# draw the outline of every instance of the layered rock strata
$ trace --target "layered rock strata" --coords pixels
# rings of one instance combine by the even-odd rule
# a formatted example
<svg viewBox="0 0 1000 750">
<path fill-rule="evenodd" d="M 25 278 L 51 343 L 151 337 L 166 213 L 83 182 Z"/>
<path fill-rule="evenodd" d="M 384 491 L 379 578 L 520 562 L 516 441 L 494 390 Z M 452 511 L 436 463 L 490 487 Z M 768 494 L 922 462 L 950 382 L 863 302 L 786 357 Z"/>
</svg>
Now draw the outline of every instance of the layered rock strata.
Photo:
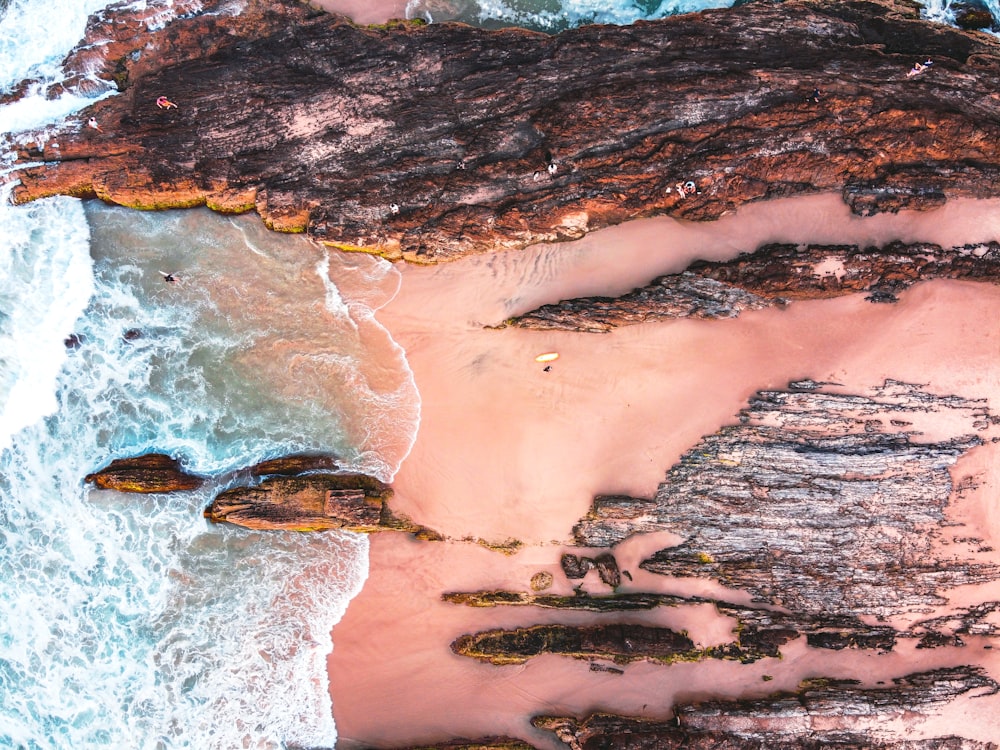
<svg viewBox="0 0 1000 750">
<path fill-rule="evenodd" d="M 542 716 L 534 718 L 533 725 L 551 731 L 572 750 L 596 750 L 600 748 L 658 748 L 665 750 L 725 748 L 735 750 L 816 750 L 829 747 L 866 748 L 877 750 L 995 750 L 995 743 L 966 740 L 953 735 L 928 739 L 903 740 L 892 738 L 883 725 L 906 714 L 914 720 L 934 715 L 936 708 L 963 695 L 978 696 L 995 693 L 1000 686 L 975 667 L 959 667 L 914 674 L 894 680 L 891 686 L 864 687 L 853 681 L 817 680 L 802 684 L 796 693 L 779 693 L 759 700 L 733 701 L 712 701 L 676 706 L 673 720 L 663 722 L 597 713 L 581 721 L 573 718 Z"/>
<path fill-rule="evenodd" d="M 330 244 L 427 262 L 495 249 L 573 238 L 600 227 L 662 212 L 697 220 L 714 218 L 748 201 L 821 191 L 839 191 L 858 214 L 937 206 L 951 196 L 984 197 L 1000 195 L 1000 98 L 987 92 L 1000 90 L 1000 44 L 993 37 L 921 21 L 916 4 L 892 1 L 754 3 L 621 27 L 586 26 L 553 36 L 512 29 L 490 31 L 454 24 L 424 26 L 402 23 L 364 29 L 291 0 L 249 0 L 239 17 L 226 0 L 205 0 L 163 27 L 124 22 L 134 9 L 126 2 L 92 20 L 87 37 L 66 65 L 79 68 L 82 61 L 121 92 L 90 107 L 44 140 L 20 150 L 18 202 L 55 194 L 90 196 L 142 209 L 207 205 L 221 211 L 255 210 L 276 230 L 301 231 Z M 917 77 L 906 76 L 914 61 L 931 56 L 935 65 Z M 158 109 L 160 95 L 178 106 Z M 101 130 L 81 126 L 93 116 Z M 690 180 L 694 193 L 677 189 Z"/>
<path fill-rule="evenodd" d="M 573 596 L 535 595 L 513 591 L 481 591 L 477 592 L 449 592 L 442 595 L 443 601 L 477 607 L 525 606 L 572 611 L 580 610 L 604 613 L 625 613 L 651 610 L 657 607 L 687 607 L 711 604 L 719 614 L 734 618 L 734 642 L 716 648 L 688 650 L 684 657 L 689 660 L 708 658 L 736 659 L 747 664 L 765 657 L 778 657 L 781 645 L 804 636 L 809 647 L 837 650 L 848 648 L 891 652 L 899 638 L 919 638 L 928 645 L 962 645 L 954 634 L 959 631 L 987 635 L 986 624 L 970 623 L 962 616 L 923 622 L 912 631 L 898 631 L 886 625 L 872 625 L 853 617 L 796 615 L 781 611 L 750 607 L 708 598 L 644 593 L 627 593 L 610 596 L 590 596 L 578 591 Z M 455 652 L 489 661 L 495 656 L 499 657 L 503 634 L 511 631 L 496 630 L 462 640 Z M 609 651 L 604 653 L 576 654 L 582 658 L 618 658 L 618 654 Z M 537 653 L 556 653 L 543 647 Z"/>
<path fill-rule="evenodd" d="M 680 318 L 713 319 L 737 317 L 742 311 L 785 305 L 791 300 L 828 298 L 853 293 L 867 293 L 868 301 L 888 303 L 897 301 L 897 295 L 915 283 L 937 279 L 958 279 L 997 284 L 1000 279 L 1000 244 L 993 242 L 946 249 L 934 244 L 894 242 L 882 247 L 770 244 L 726 262 L 697 262 L 681 273 L 659 277 L 647 285 L 619 297 L 585 297 L 548 304 L 507 321 L 511 325 L 531 329 L 606 332 L 622 326 Z"/>
<path fill-rule="evenodd" d="M 129 493 L 166 493 L 200 489 L 210 481 L 222 484 L 240 478 L 264 478 L 257 483 L 233 487 L 218 493 L 204 513 L 205 518 L 218 523 L 230 523 L 257 530 L 282 530 L 315 531 L 335 529 L 369 533 L 388 530 L 410 532 L 423 539 L 440 539 L 438 534 L 392 513 L 387 504 L 393 493 L 388 485 L 369 475 L 344 472 L 333 473 L 338 463 L 336 457 L 324 454 L 297 454 L 263 461 L 225 476 L 212 478 L 189 474 L 182 469 L 179 461 L 169 456 L 156 453 L 114 460 L 107 467 L 86 476 L 85 480 L 98 488 Z"/>
<path fill-rule="evenodd" d="M 673 466 L 653 499 L 599 497 L 588 515 L 573 531 L 578 544 L 590 547 L 609 547 L 633 534 L 668 530 L 685 537 L 683 544 L 663 549 L 641 564 L 642 568 L 662 575 L 709 578 L 752 594 L 759 601 L 782 605 L 798 613 L 884 617 L 942 603 L 938 590 L 996 579 L 1000 567 L 981 555 L 976 540 L 953 544 L 947 558 L 934 544 L 947 533 L 945 513 L 953 488 L 949 468 L 959 456 L 981 442 L 979 435 L 997 423 L 982 403 L 953 396 L 937 396 L 912 385 L 889 381 L 868 396 L 835 394 L 810 381 L 794 384 L 790 390 L 759 392 L 739 417 L 739 422 L 703 439 Z M 920 438 L 919 422 L 934 414 L 958 425 L 952 438 L 934 441 Z"/>
</svg>

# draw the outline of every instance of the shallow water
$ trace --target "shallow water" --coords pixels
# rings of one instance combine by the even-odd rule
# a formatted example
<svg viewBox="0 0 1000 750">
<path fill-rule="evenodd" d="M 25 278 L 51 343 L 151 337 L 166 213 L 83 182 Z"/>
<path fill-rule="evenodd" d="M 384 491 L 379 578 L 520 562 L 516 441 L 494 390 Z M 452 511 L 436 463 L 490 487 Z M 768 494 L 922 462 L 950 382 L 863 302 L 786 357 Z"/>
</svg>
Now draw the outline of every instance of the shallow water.
<svg viewBox="0 0 1000 750">
<path fill-rule="evenodd" d="M 156 450 L 179 456 L 193 471 L 217 475 L 266 457 L 307 449 L 336 452 L 346 467 L 390 480 L 411 446 L 420 403 L 402 353 L 372 314 L 396 292 L 399 274 L 387 263 L 365 256 L 332 256 L 304 239 L 271 234 L 253 217 L 228 219 L 200 211 L 142 214 L 88 203 L 91 267 L 85 240 L 59 269 L 49 270 L 47 257 L 33 265 L 35 290 L 45 282 L 52 298 L 90 298 L 82 317 L 66 328 L 67 314 L 32 335 L 40 341 L 75 336 L 56 377 L 51 415 L 12 433 L 0 460 L 1 608 L 0 667 L 6 689 L 0 697 L 0 744 L 29 747 L 279 747 L 289 743 L 330 747 L 336 737 L 325 689 L 329 632 L 365 579 L 367 538 L 346 534 L 252 534 L 233 528 L 207 526 L 200 514 L 216 487 L 177 496 L 130 497 L 86 489 L 81 478 L 111 459 Z M 175 272 L 178 280 L 168 284 L 159 272 Z M 63 219 L 75 209 L 54 204 Z M 24 312 L 14 303 L 9 320 Z"/>
</svg>

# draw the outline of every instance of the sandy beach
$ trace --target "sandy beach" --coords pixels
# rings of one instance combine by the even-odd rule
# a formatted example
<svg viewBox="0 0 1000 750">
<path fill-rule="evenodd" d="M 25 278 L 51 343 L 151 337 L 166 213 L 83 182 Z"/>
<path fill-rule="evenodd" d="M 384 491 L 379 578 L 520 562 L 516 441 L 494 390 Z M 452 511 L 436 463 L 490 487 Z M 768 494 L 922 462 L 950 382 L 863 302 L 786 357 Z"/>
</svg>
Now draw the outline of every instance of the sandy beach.
<svg viewBox="0 0 1000 750">
<path fill-rule="evenodd" d="M 573 527 L 598 493 L 651 497 L 670 466 L 701 437 L 731 423 L 752 393 L 803 378 L 840 383 L 844 393 L 865 393 L 888 378 L 923 384 L 932 392 L 986 400 L 993 412 L 1000 408 L 1000 290 L 992 285 L 941 281 L 916 285 L 892 305 L 875 305 L 856 295 L 743 314 L 736 320 L 684 321 L 626 327 L 604 335 L 485 328 L 546 302 L 588 294 L 619 294 L 699 258 L 722 259 L 771 241 L 879 244 L 895 239 L 929 241 L 948 246 L 989 240 L 1000 234 L 1000 202 L 952 202 L 937 211 L 859 219 L 834 196 L 816 196 L 754 205 L 714 223 L 698 225 L 660 217 L 604 230 L 575 243 L 531 248 L 524 252 L 471 258 L 438 267 L 403 266 L 401 292 L 377 315 L 407 352 L 423 402 L 419 435 L 394 482 L 393 509 L 460 542 L 428 543 L 391 533 L 372 538 L 369 579 L 333 632 L 330 687 L 341 746 L 386 746 L 506 733 L 548 747 L 554 740 L 527 724 L 533 713 L 584 715 L 598 709 L 666 719 L 675 700 L 759 695 L 795 686 L 803 677 L 867 675 L 874 681 L 970 659 L 1000 676 L 1000 661 L 977 643 L 957 657 L 952 649 L 917 651 L 907 643 L 889 655 L 822 653 L 793 642 L 780 662 L 679 664 L 666 667 L 636 661 L 619 674 L 589 671 L 588 663 L 548 656 L 518 666 L 496 667 L 453 655 L 448 644 L 461 633 L 542 622 L 594 623 L 602 615 L 508 608 L 477 610 L 439 601 L 442 592 L 500 589 L 527 591 L 533 573 L 552 572 L 555 594 L 573 591 L 558 564 Z M 637 569 L 642 556 L 672 543 L 667 533 L 654 539 L 632 538 L 614 550 L 620 566 L 634 576 L 618 590 L 707 595 L 740 603 L 748 597 L 702 580 L 667 579 Z M 997 515 L 986 502 L 998 485 L 995 445 L 987 444 L 958 461 L 952 475 L 975 474 L 980 486 L 949 511 L 987 541 L 1000 538 Z M 725 642 L 733 625 L 708 605 L 627 616 L 626 621 L 653 622 L 689 630 L 697 643 Z M 968 736 L 986 740 L 1000 735 L 1000 721 L 983 713 L 981 703 L 962 723 Z M 952 593 L 953 604 L 1000 596 L 1000 585 Z M 516 540 L 523 545 L 513 556 L 489 549 L 474 540 L 496 545 Z M 548 373 L 533 357 L 548 350 L 561 353 Z M 593 593 L 610 593 L 591 572 L 583 585 Z M 941 728 L 923 725 L 907 730 L 928 737 Z"/>
</svg>

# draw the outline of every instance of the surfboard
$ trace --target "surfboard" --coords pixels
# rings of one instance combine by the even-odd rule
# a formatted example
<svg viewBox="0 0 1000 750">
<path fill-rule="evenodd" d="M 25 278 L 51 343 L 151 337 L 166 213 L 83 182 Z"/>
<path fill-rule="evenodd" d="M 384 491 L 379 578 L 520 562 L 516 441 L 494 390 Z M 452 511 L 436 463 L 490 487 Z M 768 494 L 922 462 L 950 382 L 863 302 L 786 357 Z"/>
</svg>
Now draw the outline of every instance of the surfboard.
<svg viewBox="0 0 1000 750">
<path fill-rule="evenodd" d="M 534 358 L 536 362 L 550 362 L 558 359 L 560 355 L 556 352 L 550 352 L 546 353 L 540 354 Z"/>
</svg>

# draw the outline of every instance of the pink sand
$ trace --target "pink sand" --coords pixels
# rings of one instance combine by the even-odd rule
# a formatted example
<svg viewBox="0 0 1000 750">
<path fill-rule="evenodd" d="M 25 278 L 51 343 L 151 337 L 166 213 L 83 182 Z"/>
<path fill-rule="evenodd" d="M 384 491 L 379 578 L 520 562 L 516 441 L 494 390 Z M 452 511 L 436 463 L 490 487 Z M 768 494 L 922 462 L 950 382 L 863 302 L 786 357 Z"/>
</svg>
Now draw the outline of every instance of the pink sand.
<svg viewBox="0 0 1000 750">
<path fill-rule="evenodd" d="M 383 23 L 390 19 L 406 17 L 406 10 L 407 0 L 312 0 L 312 4 L 329 12 L 345 15 L 349 17 L 358 24 L 366 24 Z"/>
<path fill-rule="evenodd" d="M 785 647 L 786 658 L 745 665 L 711 662 L 664 667 L 635 662 L 621 675 L 589 671 L 587 663 L 547 656 L 513 668 L 486 665 L 452 655 L 448 644 L 461 633 L 520 624 L 599 621 L 600 615 L 519 608 L 474 609 L 440 602 L 442 591 L 500 588 L 526 591 L 533 572 L 552 571 L 557 592 L 572 589 L 557 565 L 571 531 L 596 494 L 619 493 L 650 497 L 670 466 L 703 436 L 731 422 L 753 392 L 805 377 L 841 383 L 846 390 L 862 394 L 888 377 L 924 384 L 934 392 L 986 399 L 994 413 L 1000 412 L 1000 287 L 944 281 L 916 285 L 894 305 L 872 305 L 859 295 L 744 314 L 730 321 L 681 321 L 628 327 L 604 335 L 483 329 L 543 303 L 574 296 L 621 293 L 698 258 L 722 259 L 772 241 L 882 244 L 893 239 L 933 241 L 948 246 L 1000 237 L 1000 202 L 953 202 L 934 212 L 858 219 L 833 195 L 756 204 L 717 222 L 697 225 L 664 218 L 637 222 L 593 234 L 578 242 L 473 258 L 435 267 L 403 266 L 401 292 L 377 315 L 407 352 L 423 404 L 417 441 L 394 481 L 393 509 L 454 539 L 519 540 L 527 546 L 509 557 L 470 542 L 420 543 L 393 533 L 372 538 L 370 578 L 333 633 L 330 686 L 341 745 L 378 747 L 507 733 L 547 748 L 560 744 L 529 726 L 527 718 L 538 713 L 585 715 L 595 709 L 666 718 L 676 700 L 757 695 L 793 686 L 807 676 L 862 677 L 874 681 L 947 664 L 982 663 L 1000 680 L 1000 655 L 975 642 L 965 649 L 915 650 L 907 643 L 890 655 L 807 650 L 801 641 Z M 1000 483 L 996 444 L 988 444 L 961 460 L 953 473 L 978 475 L 981 486 L 955 502 L 953 516 L 968 525 L 955 535 L 982 537 L 999 548 L 1000 520 L 990 503 Z M 949 707 L 940 721 L 906 727 L 913 738 L 960 730 L 971 738 L 1000 738 L 1000 696 Z M 745 596 L 702 581 L 682 581 L 644 573 L 635 566 L 658 545 L 636 538 L 621 544 L 615 555 L 635 578 L 624 590 L 713 595 L 744 602 Z M 657 622 L 684 629 L 704 645 L 725 640 L 731 623 L 706 606 L 628 615 L 626 621 Z M 955 592 L 955 603 L 1000 599 L 1000 584 Z M 546 350 L 561 353 L 549 373 L 533 357 Z M 587 590 L 605 591 L 592 572 Z"/>
</svg>

